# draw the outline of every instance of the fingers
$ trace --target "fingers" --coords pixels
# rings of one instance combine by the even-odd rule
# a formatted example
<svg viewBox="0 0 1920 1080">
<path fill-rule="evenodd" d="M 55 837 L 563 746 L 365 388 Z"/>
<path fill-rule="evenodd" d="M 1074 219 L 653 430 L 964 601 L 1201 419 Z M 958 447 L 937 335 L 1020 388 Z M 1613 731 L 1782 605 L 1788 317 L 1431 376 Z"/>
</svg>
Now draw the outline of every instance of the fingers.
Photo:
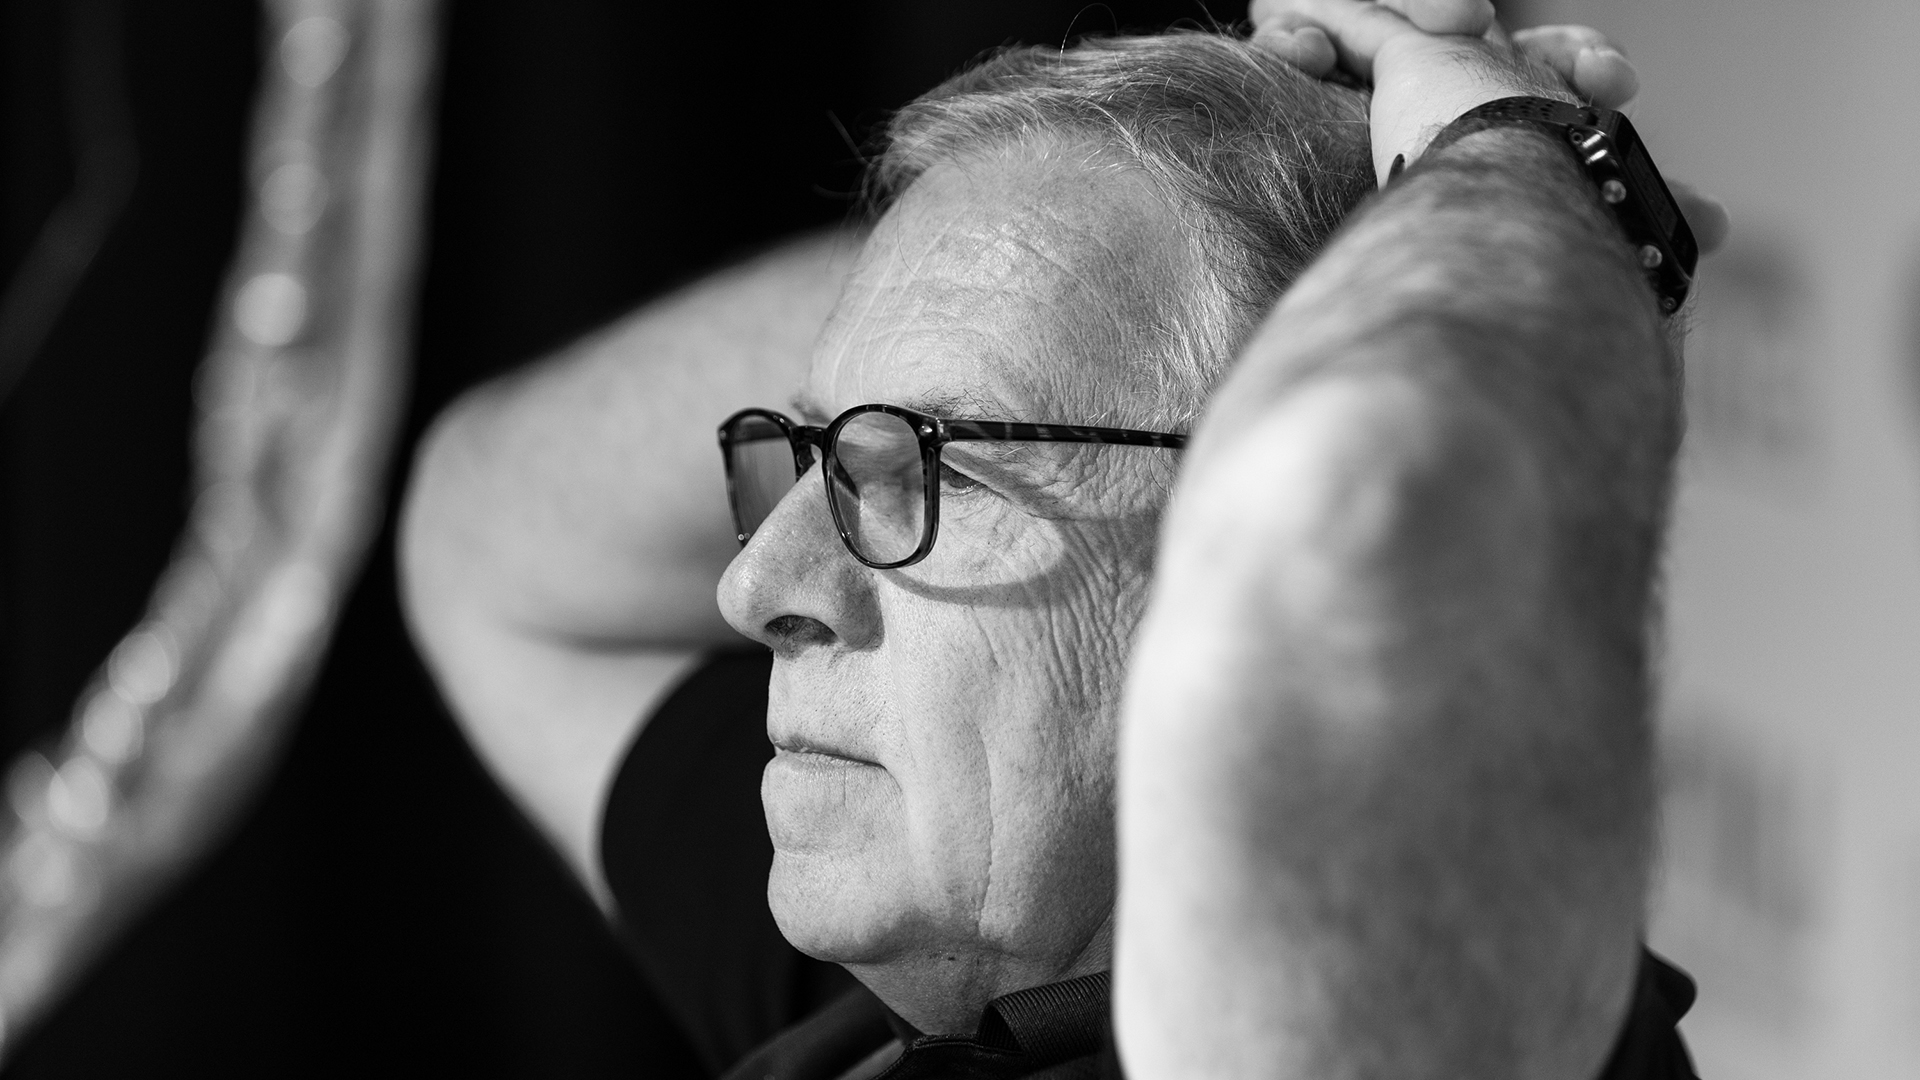
<svg viewBox="0 0 1920 1080">
<path fill-rule="evenodd" d="M 1322 78 L 1334 72 L 1338 59 L 1336 49 L 1324 31 L 1314 25 L 1304 25 L 1297 29 L 1261 28 L 1254 36 L 1253 41 L 1277 54 L 1284 60 L 1309 75 Z"/>
<path fill-rule="evenodd" d="M 1576 91 L 1603 108 L 1620 109 L 1637 97 L 1640 87 L 1637 72 L 1624 55 L 1610 48 L 1582 50 L 1577 56 L 1570 81 Z"/>
<path fill-rule="evenodd" d="M 1569 55 L 1583 48 L 1612 47 L 1605 35 L 1593 28 L 1579 25 L 1564 24 L 1531 27 L 1512 32 L 1515 43 L 1528 51 L 1530 56 L 1544 61 L 1548 58 L 1544 53 L 1564 53 Z"/>
<path fill-rule="evenodd" d="M 1327 75 L 1336 63 L 1363 78 L 1371 78 L 1373 57 L 1385 42 L 1411 32 L 1483 36 L 1499 44 L 1507 38 L 1493 17 L 1491 0 L 1256 0 L 1250 8 L 1259 40 L 1303 70 L 1316 75 Z M 1637 72 L 1621 51 L 1599 32 L 1584 26 L 1558 25 L 1515 31 L 1510 40 L 1526 57 L 1555 71 L 1571 88 L 1601 107 L 1618 109 L 1629 103 L 1640 92 Z"/>
<path fill-rule="evenodd" d="M 1486 34 L 1495 23 L 1495 9 L 1491 0 L 1379 0 L 1380 4 L 1405 17 L 1413 26 L 1428 33 L 1479 36 Z"/>
<path fill-rule="evenodd" d="M 1385 42 L 1402 35 L 1421 33 L 1414 25 L 1398 13 L 1372 0 L 1254 0 L 1250 10 L 1254 23 L 1263 33 L 1270 24 L 1295 33 L 1301 28 L 1310 25 L 1321 29 L 1333 47 L 1340 66 L 1363 79 L 1371 77 L 1373 57 Z M 1443 0 L 1447 3 L 1462 3 L 1466 0 Z"/>
<path fill-rule="evenodd" d="M 1640 90 L 1637 72 L 1622 52 L 1603 35 L 1589 27 L 1561 25 L 1532 28 L 1515 32 L 1512 41 L 1528 59 L 1552 69 L 1577 92 L 1603 108 L 1618 109 L 1630 102 Z"/>
<path fill-rule="evenodd" d="M 1731 230 L 1730 216 L 1725 205 L 1715 198 L 1682 181 L 1668 179 L 1667 185 L 1693 233 L 1701 255 L 1711 254 L 1725 244 Z"/>
<path fill-rule="evenodd" d="M 1490 0 L 1253 0 L 1250 13 L 1256 28 L 1255 38 L 1311 74 L 1326 75 L 1336 64 L 1362 78 L 1371 78 L 1374 55 L 1385 42 L 1409 33 L 1453 34 L 1475 36 L 1500 34 Z"/>
<path fill-rule="evenodd" d="M 1250 5 L 1250 17 L 1253 23 L 1256 37 L 1275 30 L 1289 31 L 1316 24 L 1295 6 L 1295 0 L 1254 0 Z"/>
</svg>

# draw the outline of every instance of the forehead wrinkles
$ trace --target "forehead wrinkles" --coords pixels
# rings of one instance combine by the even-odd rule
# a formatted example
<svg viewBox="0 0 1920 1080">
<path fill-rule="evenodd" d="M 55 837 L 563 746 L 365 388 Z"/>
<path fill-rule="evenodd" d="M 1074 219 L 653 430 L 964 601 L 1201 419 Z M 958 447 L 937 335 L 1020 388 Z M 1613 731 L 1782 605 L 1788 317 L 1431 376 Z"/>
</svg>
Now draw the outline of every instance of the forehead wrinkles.
<svg viewBox="0 0 1920 1080">
<path fill-rule="evenodd" d="M 990 385 L 1022 418 L 1087 423 L 1108 419 L 1120 398 L 1141 392 L 1139 372 L 1154 360 L 1145 351 L 1162 346 L 1167 306 L 1176 301 L 1193 256 L 1173 216 L 1138 170 L 1115 165 L 1083 147 L 1019 147 L 937 166 L 915 182 L 875 231 L 817 354 L 812 385 L 816 394 L 855 393 L 854 386 L 900 388 L 906 380 L 927 392 L 943 377 Z"/>
</svg>

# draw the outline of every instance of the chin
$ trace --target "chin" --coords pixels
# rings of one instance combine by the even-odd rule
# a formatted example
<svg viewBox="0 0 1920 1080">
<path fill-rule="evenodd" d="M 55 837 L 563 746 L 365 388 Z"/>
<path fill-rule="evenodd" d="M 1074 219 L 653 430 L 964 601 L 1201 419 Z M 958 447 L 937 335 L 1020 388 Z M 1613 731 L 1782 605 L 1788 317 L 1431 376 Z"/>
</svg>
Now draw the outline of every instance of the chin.
<svg viewBox="0 0 1920 1080">
<path fill-rule="evenodd" d="M 820 960 L 844 964 L 880 964 L 897 956 L 917 920 L 902 896 L 881 894 L 874 886 L 876 879 L 889 879 L 893 875 L 875 874 L 867 867 L 850 867 L 831 857 L 776 851 L 769 879 L 768 900 L 774 919 L 783 936 L 799 951 Z"/>
</svg>

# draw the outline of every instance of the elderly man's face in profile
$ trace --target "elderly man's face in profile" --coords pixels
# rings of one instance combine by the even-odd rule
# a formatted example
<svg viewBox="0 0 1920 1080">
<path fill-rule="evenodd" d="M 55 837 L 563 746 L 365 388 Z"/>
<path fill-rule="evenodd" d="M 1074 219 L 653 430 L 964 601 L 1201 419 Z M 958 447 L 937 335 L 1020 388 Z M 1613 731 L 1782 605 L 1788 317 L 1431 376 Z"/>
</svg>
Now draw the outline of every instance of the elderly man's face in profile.
<svg viewBox="0 0 1920 1080">
<path fill-rule="evenodd" d="M 775 649 L 768 731 L 778 750 L 763 779 L 763 799 L 776 852 L 769 897 L 783 932 L 807 953 L 857 966 L 920 962 L 968 965 L 973 981 L 1066 967 L 1085 955 L 1102 967 L 1114 880 L 1112 822 L 1113 725 L 1126 651 L 1145 599 L 1157 520 L 1176 463 L 1167 450 L 1082 445 L 958 443 L 944 451 L 939 540 L 925 561 L 896 571 L 869 570 L 845 551 L 830 519 L 817 466 L 791 491 L 729 568 L 719 595 L 732 625 Z M 819 345 L 796 408 L 815 425 L 856 404 L 884 401 L 951 417 L 1071 423 L 1136 423 L 1149 417 L 1162 392 L 1144 361 L 1160 347 L 1192 258 L 1172 215 L 1139 174 L 1106 165 L 1084 147 L 1010 150 L 936 167 L 915 182 L 877 228 Z"/>
</svg>

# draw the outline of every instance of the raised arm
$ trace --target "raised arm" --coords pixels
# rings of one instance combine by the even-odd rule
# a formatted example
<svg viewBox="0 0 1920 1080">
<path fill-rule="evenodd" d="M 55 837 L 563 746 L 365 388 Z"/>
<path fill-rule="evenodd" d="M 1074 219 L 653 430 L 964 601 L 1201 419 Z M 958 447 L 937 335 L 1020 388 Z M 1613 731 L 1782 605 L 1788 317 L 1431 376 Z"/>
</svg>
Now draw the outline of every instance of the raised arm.
<svg viewBox="0 0 1920 1080">
<path fill-rule="evenodd" d="M 1676 365 L 1654 300 L 1622 235 L 1565 148 L 1547 134 L 1505 127 L 1471 135 L 1422 159 L 1363 211 L 1272 313 L 1206 418 L 1168 519 L 1152 608 L 1137 644 L 1124 717 L 1120 803 L 1122 878 L 1116 973 L 1120 1047 L 1133 1077 L 1454 1077 L 1595 1080 L 1623 1023 L 1637 962 L 1651 825 L 1647 642 L 1655 566 L 1679 426 Z M 1422 35 L 1384 5 L 1282 0 L 1375 81 L 1373 129 L 1381 165 L 1418 150 L 1443 122 L 1486 99 L 1563 93 L 1486 40 Z"/>
<path fill-rule="evenodd" d="M 748 404 L 780 404 L 801 380 L 812 342 L 836 298 L 857 238 L 825 234 L 795 242 L 671 294 L 559 354 L 471 391 L 442 414 L 421 446 L 407 498 L 400 543 L 404 601 L 410 625 L 448 702 L 482 758 L 606 904 L 596 847 L 599 815 L 613 771 L 648 710 L 704 648 L 739 640 L 718 616 L 714 587 L 736 548 L 714 431 L 726 414 Z"/>
</svg>

